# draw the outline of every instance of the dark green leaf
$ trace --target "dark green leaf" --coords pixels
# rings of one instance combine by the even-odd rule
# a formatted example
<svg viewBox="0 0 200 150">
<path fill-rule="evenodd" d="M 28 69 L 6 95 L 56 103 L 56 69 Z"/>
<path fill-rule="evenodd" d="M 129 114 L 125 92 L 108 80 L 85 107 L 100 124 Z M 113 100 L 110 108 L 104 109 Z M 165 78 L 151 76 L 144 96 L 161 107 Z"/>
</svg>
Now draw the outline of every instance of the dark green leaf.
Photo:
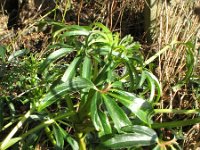
<svg viewBox="0 0 200 150">
<path fill-rule="evenodd" d="M 49 91 L 44 98 L 41 99 L 40 102 L 38 106 L 38 111 L 40 111 L 45 108 L 47 107 L 56 101 L 62 98 L 62 96 L 66 95 L 68 92 L 72 91 L 76 91 L 81 90 L 85 88 L 95 88 L 94 84 L 86 79 L 82 78 L 78 78 L 78 77 L 70 81 L 65 82 L 59 85 L 58 85 Z"/>
<path fill-rule="evenodd" d="M 73 150 L 78 150 L 79 148 L 77 141 L 74 140 L 64 129 L 59 126 L 58 126 L 63 138 L 69 143 Z"/>
<path fill-rule="evenodd" d="M 117 99 L 121 103 L 125 106 L 132 112 L 140 119 L 144 122 L 148 124 L 151 124 L 152 122 L 151 118 L 154 111 L 153 110 L 152 106 L 146 101 L 142 99 L 137 97 L 131 93 L 123 91 L 117 90 L 112 90 L 116 92 L 117 93 L 113 93 L 109 92 L 108 94 L 112 96 Z"/>
<path fill-rule="evenodd" d="M 99 116 L 102 126 L 102 131 L 101 129 L 99 133 L 101 137 L 102 136 L 107 134 L 111 134 L 112 133 L 112 129 L 107 115 L 105 115 L 107 114 L 101 111 L 98 111 Z"/>
<path fill-rule="evenodd" d="M 21 145 L 23 145 L 22 149 L 30 149 L 31 146 L 36 146 L 34 145 L 38 142 L 36 142 L 40 136 L 41 136 L 42 132 L 38 132 L 38 131 L 34 133 L 29 135 L 28 136 L 27 138 L 23 140 L 23 144 Z"/>
<path fill-rule="evenodd" d="M 91 113 L 91 118 L 95 127 L 98 132 L 99 130 L 99 136 L 102 136 L 106 134 L 110 134 L 112 131 L 107 115 L 100 110 L 99 109 L 100 106 L 97 105 L 99 105 L 97 101 L 99 100 L 99 93 L 95 92 L 95 93 L 92 99 L 90 111 Z"/>
<path fill-rule="evenodd" d="M 59 149 L 64 146 L 64 140 L 68 142 L 72 148 L 74 150 L 78 150 L 79 148 L 78 144 L 64 129 L 59 125 L 57 124 L 53 126 L 55 131 L 57 132 L 54 132 L 56 138 L 56 142 L 59 142 L 55 145 L 57 145 L 57 149 Z M 60 145 L 62 146 L 59 146 Z"/>
<path fill-rule="evenodd" d="M 144 126 L 136 125 L 132 125 L 134 126 L 126 126 L 122 128 L 122 131 L 129 133 L 135 133 L 146 134 L 144 135 L 155 137 L 155 139 L 156 141 L 157 139 L 156 138 L 158 138 L 157 135 L 157 133 L 152 129 L 148 127 Z"/>
<path fill-rule="evenodd" d="M 113 137 L 108 139 L 102 143 L 103 146 L 114 149 L 128 148 L 132 147 L 141 146 L 148 146 L 156 143 L 155 137 L 154 136 L 144 135 L 146 134 L 134 133 L 126 133 L 124 134 L 114 135 Z"/>
<path fill-rule="evenodd" d="M 86 56 L 84 59 L 83 63 L 82 72 L 82 77 L 88 79 L 92 78 L 91 77 L 91 73 L 92 67 L 91 59 L 90 58 Z"/>
<path fill-rule="evenodd" d="M 97 93 L 96 91 L 92 98 L 90 110 L 91 114 L 91 118 L 94 126 L 97 131 L 98 131 L 102 128 L 100 120 L 98 113 L 97 102 Z"/>
<path fill-rule="evenodd" d="M 64 146 L 64 135 L 62 133 L 61 129 L 57 124 L 53 124 L 53 133 L 55 137 L 56 141 L 56 145 L 54 146 L 56 146 L 56 150 L 62 150 Z"/>
<path fill-rule="evenodd" d="M 151 95 L 150 93 L 149 101 L 151 102 L 155 99 L 154 103 L 155 102 L 159 102 L 158 101 L 160 98 L 162 94 L 162 89 L 160 84 L 157 78 L 151 73 L 147 71 L 145 71 L 145 75 L 146 75 L 148 82 L 149 80 Z M 157 88 L 157 95 L 155 95 L 155 91 Z M 156 96 L 156 100 L 155 98 Z"/>
<path fill-rule="evenodd" d="M 70 145 L 71 146 L 73 150 L 79 150 L 79 146 L 77 141 L 74 139 L 68 134 L 66 134 L 65 139 Z M 65 130 L 64 132 L 66 133 Z"/>
<path fill-rule="evenodd" d="M 61 82 L 65 82 L 72 79 L 74 77 L 75 73 L 78 68 L 78 64 L 79 66 L 82 59 L 82 57 L 76 57 L 71 63 L 66 70 L 64 74 L 65 75 L 63 75 L 61 80 L 63 81 Z"/>
<path fill-rule="evenodd" d="M 1 46 L 0 44 L 0 58 L 4 61 L 5 61 L 6 53 L 6 47 L 5 46 Z"/>
<path fill-rule="evenodd" d="M 70 48 L 62 48 L 60 49 L 55 51 L 48 56 L 43 62 L 40 66 L 39 69 L 39 73 L 42 73 L 48 66 L 50 64 L 60 58 L 64 56 L 68 53 L 72 51 L 74 49 Z"/>
<path fill-rule="evenodd" d="M 105 104 L 109 114 L 111 117 L 114 123 L 117 130 L 120 131 L 121 128 L 128 125 L 131 125 L 131 122 L 125 113 L 118 105 L 113 99 L 106 95 L 102 95 Z"/>
<path fill-rule="evenodd" d="M 112 62 L 110 61 L 106 64 L 105 64 L 103 68 L 99 73 L 94 82 L 95 84 L 99 84 L 98 83 L 103 81 L 106 80 L 107 76 L 106 76 L 108 71 L 112 68 L 111 67 Z"/>
</svg>

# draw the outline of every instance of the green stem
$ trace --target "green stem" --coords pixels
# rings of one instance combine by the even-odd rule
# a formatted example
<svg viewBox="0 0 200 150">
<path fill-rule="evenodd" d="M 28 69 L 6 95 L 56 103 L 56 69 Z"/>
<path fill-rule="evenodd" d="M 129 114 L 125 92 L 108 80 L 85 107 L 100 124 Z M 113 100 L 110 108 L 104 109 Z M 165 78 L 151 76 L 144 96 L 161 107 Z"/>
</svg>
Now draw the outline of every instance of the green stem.
<svg viewBox="0 0 200 150">
<path fill-rule="evenodd" d="M 86 150 L 86 149 L 85 136 L 84 138 L 83 133 L 78 133 L 77 138 L 78 136 L 79 142 L 79 150 Z"/>
<path fill-rule="evenodd" d="M 47 125 L 44 129 L 44 130 L 46 134 L 46 135 L 54 146 L 56 145 L 56 142 L 54 138 L 53 134 L 48 126 Z"/>
<path fill-rule="evenodd" d="M 50 125 L 51 124 L 55 122 L 55 120 L 53 119 L 49 119 L 51 120 L 48 120 L 44 122 L 43 122 L 34 128 L 30 130 L 21 136 L 22 139 L 28 136 L 28 135 L 32 134 L 36 132 L 42 128 L 43 128 Z"/>
<path fill-rule="evenodd" d="M 171 109 L 154 109 L 154 111 L 156 114 L 159 113 L 168 113 L 183 114 L 187 114 L 185 115 L 190 114 L 196 114 L 200 113 L 200 109 L 185 110 Z"/>
<path fill-rule="evenodd" d="M 62 16 L 62 22 L 65 23 L 65 17 L 68 10 L 70 9 L 71 5 L 71 0 L 67 0 L 65 3 L 64 15 L 63 13 Z"/>
<path fill-rule="evenodd" d="M 179 42 L 175 40 L 173 41 L 168 45 L 163 48 L 154 55 L 144 62 L 144 66 L 145 66 L 151 63 L 152 62 L 163 53 L 173 46 L 175 44 L 180 44 L 183 42 Z"/>
<path fill-rule="evenodd" d="M 166 128 L 181 127 L 195 124 L 200 122 L 200 117 L 197 117 L 199 118 L 185 120 L 181 121 L 174 121 L 170 122 L 156 123 L 152 124 L 152 128 L 156 129 L 159 128 Z"/>
<path fill-rule="evenodd" d="M 7 136 L 3 141 L 0 146 L 0 149 L 5 149 L 6 145 L 8 144 L 10 140 L 15 134 L 18 130 L 18 129 L 22 127 L 23 124 L 29 117 L 34 110 L 35 109 L 32 109 L 28 111 L 17 124 Z"/>
<path fill-rule="evenodd" d="M 69 112 L 68 112 L 56 117 L 53 119 L 48 120 L 43 122 L 34 128 L 30 130 L 21 136 L 23 138 L 24 138 L 33 133 L 41 129 L 42 128 L 43 128 L 50 125 L 51 124 L 52 124 L 57 120 L 71 116 L 75 114 L 75 112 L 71 112 L 73 111 Z"/>
<path fill-rule="evenodd" d="M 68 112 L 58 116 L 53 119 L 49 119 L 49 120 L 43 122 L 34 128 L 28 131 L 19 137 L 17 137 L 18 140 L 16 142 L 22 139 L 23 139 L 29 135 L 34 133 L 43 128 L 49 126 L 49 125 L 54 123 L 57 120 L 71 116 L 75 114 L 75 112 L 71 112 L 73 111 L 69 112 Z M 33 112 L 33 110 L 29 110 L 31 111 L 27 112 L 20 122 L 18 122 L 18 123 L 13 129 L 10 133 L 2 143 L 0 147 L 0 149 L 5 150 L 3 149 L 8 148 L 8 143 L 14 135 L 16 133 L 17 129 L 19 129 L 27 118 L 30 116 L 31 112 Z M 12 144 L 9 144 L 9 147 L 13 145 L 14 143 L 15 145 L 14 141 Z"/>
</svg>

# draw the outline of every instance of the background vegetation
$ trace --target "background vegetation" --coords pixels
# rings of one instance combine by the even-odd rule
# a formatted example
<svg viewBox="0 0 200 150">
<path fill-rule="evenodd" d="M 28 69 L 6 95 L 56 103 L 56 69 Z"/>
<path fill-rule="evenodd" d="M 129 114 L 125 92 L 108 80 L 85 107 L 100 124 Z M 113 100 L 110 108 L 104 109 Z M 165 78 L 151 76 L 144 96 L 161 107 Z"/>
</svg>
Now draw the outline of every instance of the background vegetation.
<svg viewBox="0 0 200 150">
<path fill-rule="evenodd" d="M 83 149 L 196 149 L 200 148 L 200 120 L 199 113 L 200 94 L 199 29 L 199 1 L 186 0 L 182 1 L 159 1 L 155 2 L 156 9 L 153 13 L 157 16 L 148 22 L 147 18 L 152 16 L 147 11 L 150 6 L 144 0 L 100 1 L 71 1 L 67 0 L 59 1 L 47 1 L 28 0 L 22 2 L 0 1 L 2 7 L 0 19 L 0 142 L 0 149 Z"/>
</svg>

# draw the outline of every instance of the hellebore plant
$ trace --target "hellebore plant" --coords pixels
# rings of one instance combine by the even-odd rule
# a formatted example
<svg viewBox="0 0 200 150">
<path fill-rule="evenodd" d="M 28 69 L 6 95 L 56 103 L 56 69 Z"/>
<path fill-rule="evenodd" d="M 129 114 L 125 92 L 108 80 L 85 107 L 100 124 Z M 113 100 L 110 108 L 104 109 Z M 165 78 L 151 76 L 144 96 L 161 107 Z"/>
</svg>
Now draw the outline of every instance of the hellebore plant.
<svg viewBox="0 0 200 150">
<path fill-rule="evenodd" d="M 113 33 L 106 27 L 99 23 L 95 23 L 89 26 L 66 25 L 55 22 L 47 22 L 52 26 L 53 38 L 53 43 L 49 48 L 48 55 L 39 65 L 37 69 L 38 83 L 43 85 L 40 98 L 30 101 L 30 109 L 25 115 L 21 117 L 18 123 L 1 143 L 1 149 L 5 149 L 17 143 L 25 144 L 28 141 L 37 144 L 42 136 L 46 136 L 54 148 L 59 149 L 66 149 L 70 147 L 75 150 L 79 149 L 84 150 L 88 148 L 103 149 L 112 149 L 145 146 L 153 145 L 159 142 L 157 134 L 151 127 L 153 122 L 152 117 L 154 113 L 153 107 L 158 101 L 161 95 L 161 87 L 156 77 L 149 71 L 145 68 L 145 64 L 140 50 L 141 46 L 138 42 L 134 42 L 130 35 L 120 39 L 118 33 Z M 25 123 L 30 126 L 26 126 L 26 132 L 19 132 L 16 137 L 13 137 L 17 132 Z M 32 127 L 31 124 L 36 124 Z"/>
</svg>

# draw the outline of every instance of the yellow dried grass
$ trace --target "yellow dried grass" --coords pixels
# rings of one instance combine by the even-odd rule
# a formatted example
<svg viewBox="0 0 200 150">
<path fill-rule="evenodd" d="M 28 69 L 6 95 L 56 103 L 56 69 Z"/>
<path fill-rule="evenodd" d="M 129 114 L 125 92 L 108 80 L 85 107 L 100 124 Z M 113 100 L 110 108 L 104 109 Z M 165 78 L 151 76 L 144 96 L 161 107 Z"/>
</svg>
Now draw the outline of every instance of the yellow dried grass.
<svg viewBox="0 0 200 150">
<path fill-rule="evenodd" d="M 200 24 L 198 18 L 194 13 L 194 7 L 198 5 L 196 0 L 196 2 L 195 3 L 190 0 L 180 1 L 176 3 L 175 2 L 170 4 L 165 0 L 166 1 L 161 4 L 161 9 L 159 9 L 157 15 L 158 15 L 153 28 L 154 34 L 153 39 L 154 39 L 153 43 L 158 45 L 157 46 L 157 52 L 161 49 L 166 45 L 170 43 L 174 40 L 177 40 L 183 42 L 187 42 L 189 41 L 194 42 L 195 45 L 197 50 L 198 33 L 200 28 Z M 159 62 L 158 73 L 160 80 L 161 81 L 165 83 L 164 86 L 169 86 L 174 84 L 172 83 L 176 83 L 182 79 L 185 75 L 186 68 L 185 65 L 186 47 L 182 45 L 178 45 L 174 46 L 173 50 L 166 51 L 161 57 L 160 55 Z M 170 87 L 166 87 L 166 89 L 172 88 Z"/>
</svg>

